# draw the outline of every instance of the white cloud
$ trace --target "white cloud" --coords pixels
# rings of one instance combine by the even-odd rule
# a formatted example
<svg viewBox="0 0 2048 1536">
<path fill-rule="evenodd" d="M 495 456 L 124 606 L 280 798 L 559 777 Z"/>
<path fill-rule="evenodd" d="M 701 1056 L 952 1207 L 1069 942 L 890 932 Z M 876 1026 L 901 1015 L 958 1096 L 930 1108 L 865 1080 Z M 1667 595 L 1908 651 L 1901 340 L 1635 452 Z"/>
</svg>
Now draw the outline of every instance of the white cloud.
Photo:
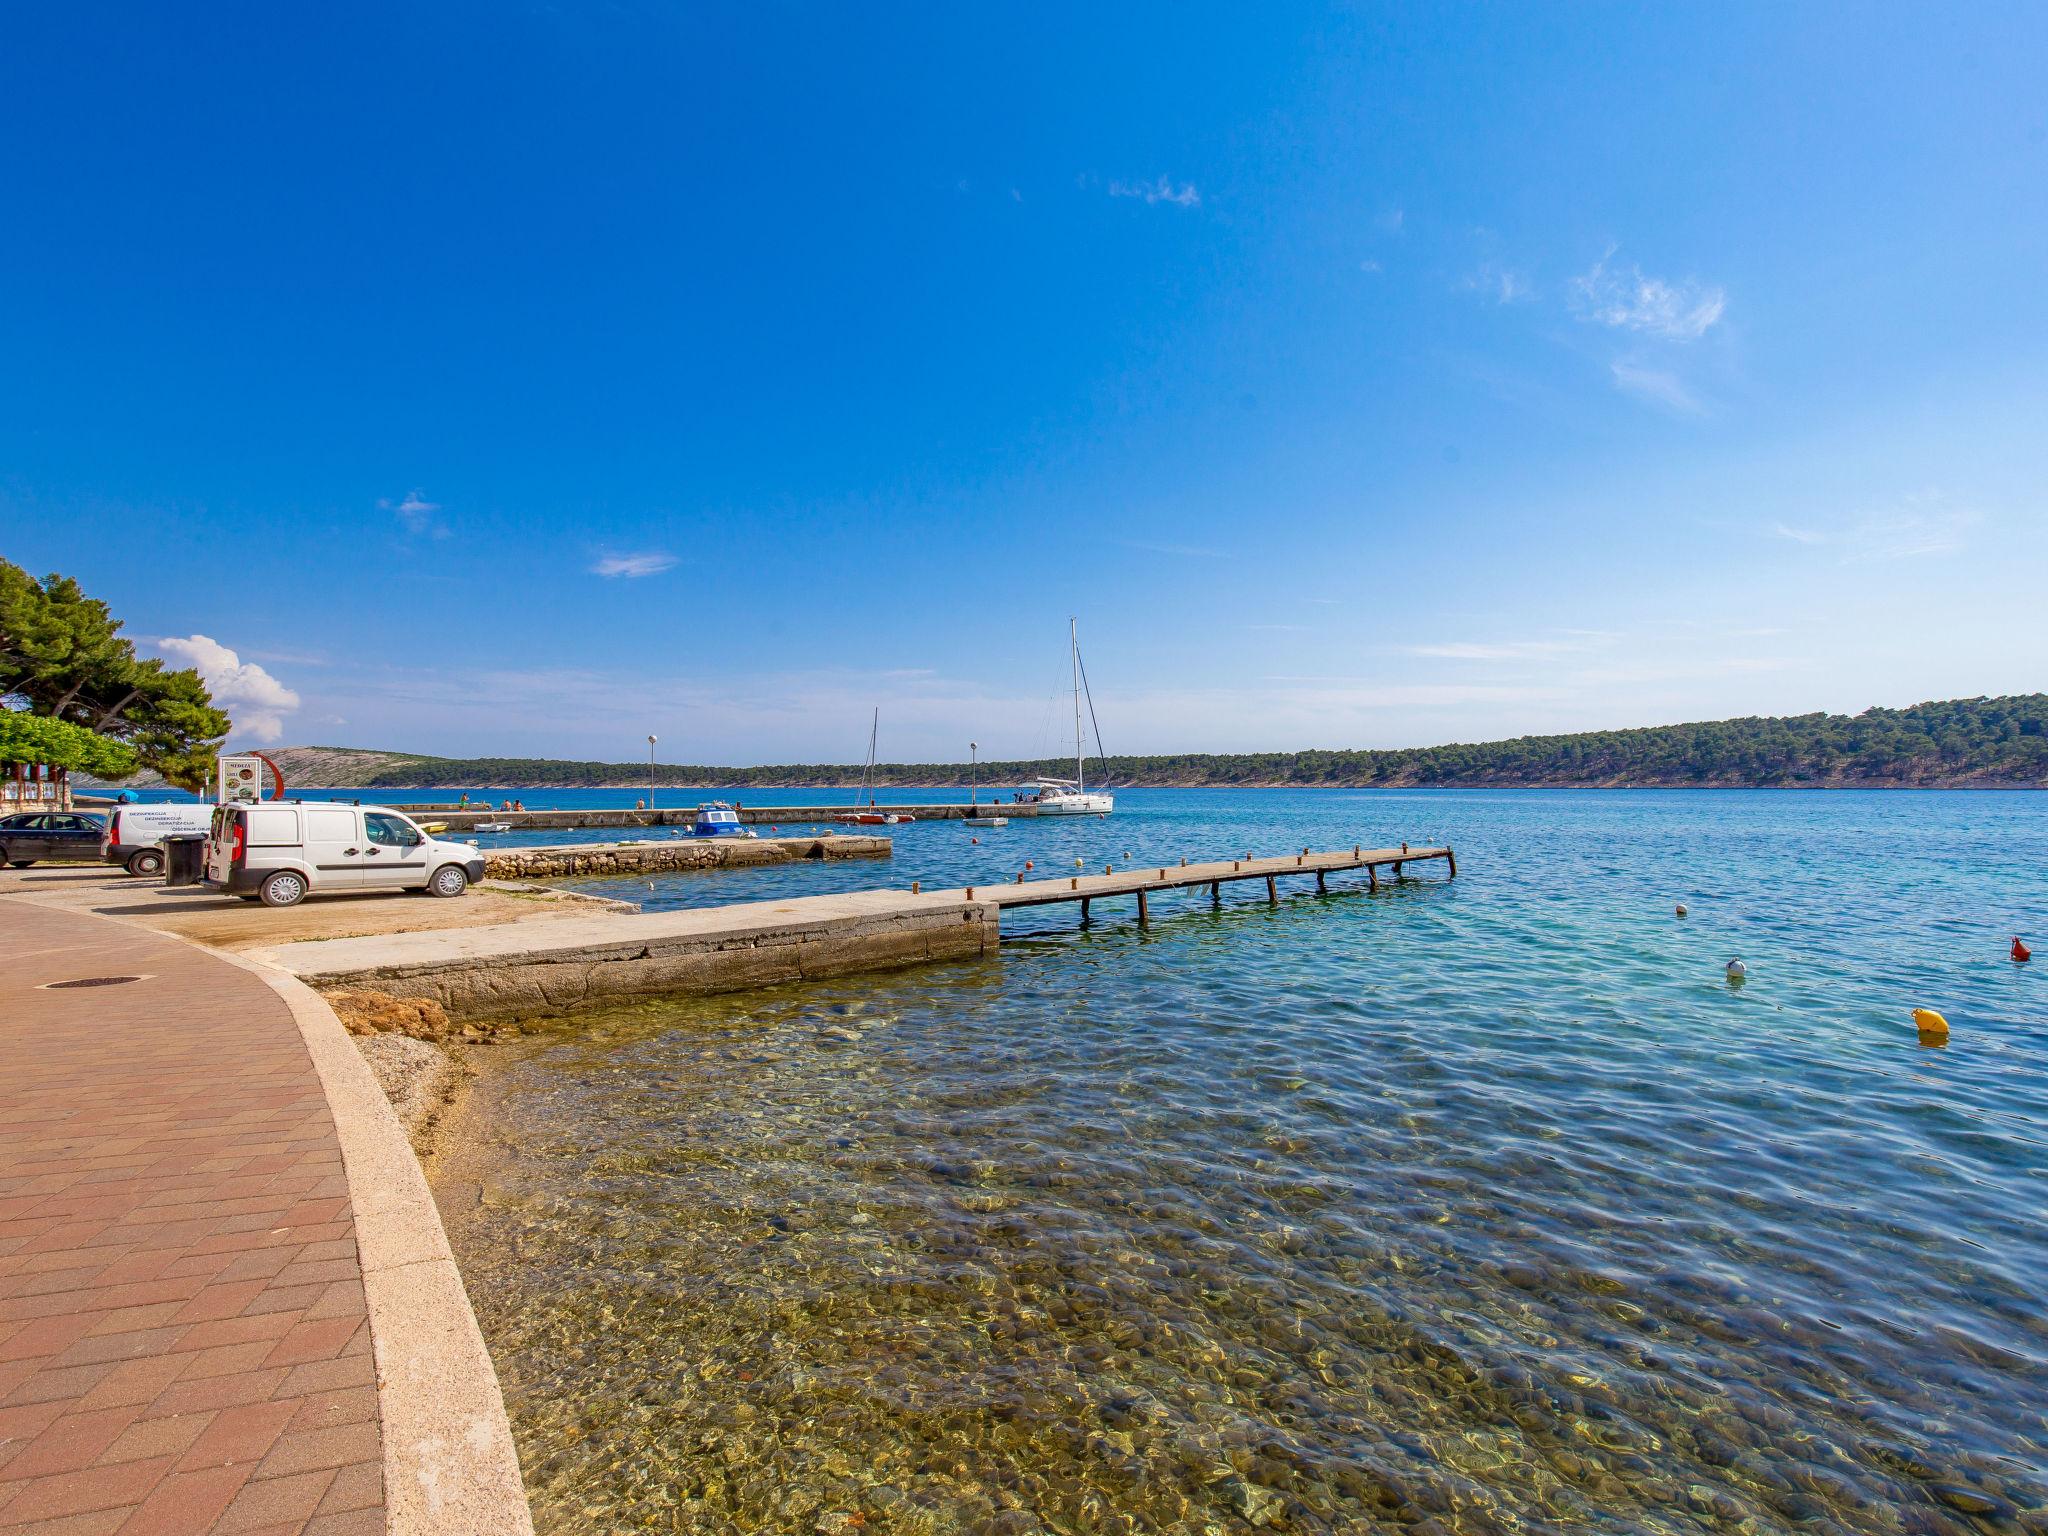
<svg viewBox="0 0 2048 1536">
<path fill-rule="evenodd" d="M 1617 387 L 1682 414 L 1691 415 L 1703 414 L 1703 407 L 1687 386 L 1675 373 L 1642 365 L 1626 359 L 1618 359 L 1611 364 L 1611 374 Z"/>
<path fill-rule="evenodd" d="M 1378 227 L 1384 232 L 1390 234 L 1398 234 L 1403 231 L 1405 220 L 1405 210 L 1395 207 L 1383 212 L 1376 221 Z"/>
<path fill-rule="evenodd" d="M 1378 260 L 1366 259 L 1359 262 L 1359 270 L 1366 273 L 1377 274 L 1384 270 L 1382 265 Z"/>
<path fill-rule="evenodd" d="M 590 567 L 591 573 L 608 578 L 638 578 L 666 572 L 677 564 L 677 557 L 663 552 L 642 552 L 626 554 L 602 556 Z"/>
<path fill-rule="evenodd" d="M 300 708 L 300 696 L 254 662 L 243 662 L 236 652 L 207 636 L 195 634 L 187 637 L 164 637 L 156 641 L 156 648 L 171 658 L 197 670 L 213 696 L 214 702 L 229 714 L 238 732 L 264 742 L 275 742 L 282 734 L 283 716 Z"/>
<path fill-rule="evenodd" d="M 1645 274 L 1636 265 L 1609 266 L 1614 253 L 1611 247 L 1594 266 L 1571 282 L 1573 305 L 1581 320 L 1683 343 L 1696 341 L 1721 319 L 1726 306 L 1725 291 L 1690 278 L 1671 283 Z"/>
<path fill-rule="evenodd" d="M 435 515 L 441 510 L 441 504 L 429 501 L 420 489 L 415 488 L 396 500 L 385 498 L 379 500 L 378 507 L 395 513 L 407 533 L 416 536 L 449 537 L 449 531 Z"/>
<path fill-rule="evenodd" d="M 1110 181 L 1108 191 L 1110 196 L 1120 198 L 1137 198 L 1150 205 L 1166 203 L 1181 207 L 1196 207 L 1200 205 L 1200 195 L 1192 183 L 1175 184 L 1167 177 L 1162 175 L 1154 181 L 1144 182 Z"/>
</svg>

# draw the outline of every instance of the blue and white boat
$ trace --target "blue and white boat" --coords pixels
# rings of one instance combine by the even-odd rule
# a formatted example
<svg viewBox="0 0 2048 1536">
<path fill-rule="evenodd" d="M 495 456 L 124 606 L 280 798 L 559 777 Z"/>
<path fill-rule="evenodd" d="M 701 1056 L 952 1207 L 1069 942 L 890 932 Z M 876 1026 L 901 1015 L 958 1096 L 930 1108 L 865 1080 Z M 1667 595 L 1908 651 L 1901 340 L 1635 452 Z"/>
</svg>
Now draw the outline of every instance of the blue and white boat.
<svg viewBox="0 0 2048 1536">
<path fill-rule="evenodd" d="M 741 824 L 737 812 L 726 802 L 710 802 L 698 806 L 692 828 L 692 835 L 700 837 L 757 837 L 756 833 Z"/>
</svg>

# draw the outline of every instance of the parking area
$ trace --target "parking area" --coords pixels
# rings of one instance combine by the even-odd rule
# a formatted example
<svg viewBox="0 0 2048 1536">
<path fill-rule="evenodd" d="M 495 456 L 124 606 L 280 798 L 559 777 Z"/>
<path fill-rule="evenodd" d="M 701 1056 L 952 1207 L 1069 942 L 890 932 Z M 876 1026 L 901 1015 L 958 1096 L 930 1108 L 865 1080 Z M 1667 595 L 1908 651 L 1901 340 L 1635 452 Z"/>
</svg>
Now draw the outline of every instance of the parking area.
<svg viewBox="0 0 2048 1536">
<path fill-rule="evenodd" d="M 513 891 L 486 883 L 453 900 L 434 899 L 414 892 L 373 891 L 311 896 L 294 908 L 271 909 L 200 886 L 169 888 L 159 879 L 132 877 L 104 865 L 49 863 L 22 870 L 0 869 L 0 891 L 58 908 L 129 920 L 215 947 L 238 949 L 302 940 L 410 932 L 589 916 L 622 908 L 568 894 L 539 890 Z"/>
</svg>

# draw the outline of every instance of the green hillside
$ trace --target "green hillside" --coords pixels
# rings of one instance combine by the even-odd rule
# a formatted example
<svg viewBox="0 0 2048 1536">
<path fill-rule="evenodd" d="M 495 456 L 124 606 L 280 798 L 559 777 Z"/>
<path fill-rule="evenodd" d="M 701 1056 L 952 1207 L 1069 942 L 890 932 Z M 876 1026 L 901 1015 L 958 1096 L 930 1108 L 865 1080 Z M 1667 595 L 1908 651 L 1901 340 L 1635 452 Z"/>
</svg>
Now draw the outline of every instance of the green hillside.
<svg viewBox="0 0 2048 1536">
<path fill-rule="evenodd" d="M 1105 785 L 1407 787 L 1566 786 L 2048 787 L 2048 694 L 1933 702 L 1857 714 L 1751 718 L 1422 748 L 1114 757 L 1108 760 Z M 343 748 L 286 748 L 273 753 L 294 783 L 385 789 L 437 786 L 586 787 L 645 785 L 651 776 L 645 764 L 510 758 L 449 758 Z M 661 784 L 764 787 L 858 783 L 859 765 L 813 763 L 744 768 L 664 763 L 653 770 Z M 879 764 L 875 782 L 885 785 L 965 786 L 968 764 Z M 1042 773 L 1071 772 L 1071 761 L 983 762 L 981 784 L 1002 786 Z"/>
</svg>

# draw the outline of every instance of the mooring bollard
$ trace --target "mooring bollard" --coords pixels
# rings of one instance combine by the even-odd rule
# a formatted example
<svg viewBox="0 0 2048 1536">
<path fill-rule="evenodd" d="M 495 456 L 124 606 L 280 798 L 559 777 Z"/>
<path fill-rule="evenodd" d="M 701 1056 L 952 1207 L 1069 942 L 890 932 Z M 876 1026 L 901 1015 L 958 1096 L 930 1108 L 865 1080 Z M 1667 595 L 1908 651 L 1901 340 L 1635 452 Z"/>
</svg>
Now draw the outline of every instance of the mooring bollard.
<svg viewBox="0 0 2048 1536">
<path fill-rule="evenodd" d="M 1070 890 L 1078 890 L 1078 878 L 1070 877 Z"/>
<path fill-rule="evenodd" d="M 920 894 L 921 890 L 921 882 L 914 881 L 911 888 L 912 894 Z"/>
<path fill-rule="evenodd" d="M 1015 883 L 1021 885 L 1024 881 L 1024 876 L 1022 872 L 1018 872 L 1015 877 Z"/>
<path fill-rule="evenodd" d="M 969 887 L 965 889 L 965 899 L 972 902 L 975 898 L 975 888 Z"/>
</svg>

